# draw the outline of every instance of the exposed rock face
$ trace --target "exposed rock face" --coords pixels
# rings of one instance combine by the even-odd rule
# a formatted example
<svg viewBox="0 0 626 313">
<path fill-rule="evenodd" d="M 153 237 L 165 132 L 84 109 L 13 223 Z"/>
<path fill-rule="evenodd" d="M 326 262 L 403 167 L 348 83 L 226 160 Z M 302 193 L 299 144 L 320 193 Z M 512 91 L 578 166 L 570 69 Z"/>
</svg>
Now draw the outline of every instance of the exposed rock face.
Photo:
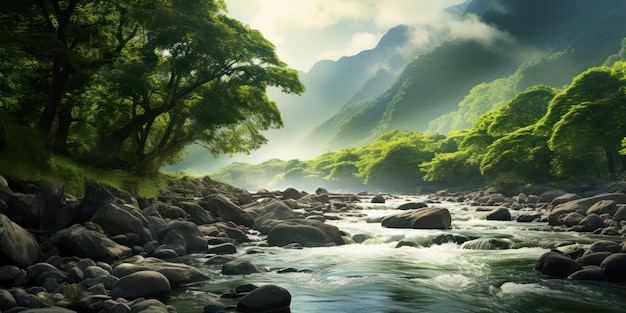
<svg viewBox="0 0 626 313">
<path fill-rule="evenodd" d="M 37 262 L 41 254 L 40 246 L 30 233 L 17 224 L 12 222 L 7 216 L 0 214 L 0 266 L 2 265 L 13 264 L 22 267 L 28 266 Z"/>
<path fill-rule="evenodd" d="M 451 227 L 451 216 L 449 211 L 444 208 L 425 208 L 401 213 L 383 218 L 382 222 L 382 226 L 390 228 L 402 228 L 425 229 L 447 229 Z"/>
</svg>

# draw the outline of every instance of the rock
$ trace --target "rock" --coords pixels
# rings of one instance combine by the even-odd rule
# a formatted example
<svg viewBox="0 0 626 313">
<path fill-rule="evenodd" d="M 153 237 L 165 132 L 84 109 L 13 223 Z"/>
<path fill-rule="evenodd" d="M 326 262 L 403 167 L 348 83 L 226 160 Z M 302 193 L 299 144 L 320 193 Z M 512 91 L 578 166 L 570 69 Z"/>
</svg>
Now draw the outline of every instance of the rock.
<svg viewBox="0 0 626 313">
<path fill-rule="evenodd" d="M 145 258 L 138 256 L 134 256 L 115 266 L 113 268 L 112 274 L 118 278 L 123 277 L 136 272 L 153 270 L 165 275 L 168 279 L 172 288 L 176 288 L 182 286 L 202 281 L 208 280 L 209 278 L 205 273 L 189 265 L 176 263 L 171 263 L 153 257 Z"/>
<path fill-rule="evenodd" d="M 171 287 L 169 281 L 165 275 L 155 271 L 139 271 L 122 277 L 121 276 L 119 281 L 114 285 L 111 294 L 112 298 L 123 298 L 129 300 L 140 298 L 162 299 L 170 297 Z"/>
<path fill-rule="evenodd" d="M 104 206 L 95 213 L 91 219 L 91 221 L 101 226 L 108 234 L 113 235 L 132 233 L 140 235 L 143 231 L 143 225 L 141 220 L 129 212 L 129 208 L 117 205 L 113 203 L 109 203 Z"/>
<path fill-rule="evenodd" d="M 578 212 L 582 214 L 586 212 L 592 205 L 599 201 L 604 200 L 612 200 L 618 203 L 626 203 L 626 194 L 620 193 L 610 193 L 608 194 L 603 194 L 591 197 L 583 198 L 576 200 L 571 201 L 558 205 L 551 211 L 548 217 L 549 225 L 554 226 L 558 225 L 559 220 L 561 216 L 567 214 L 571 212 Z"/>
<path fill-rule="evenodd" d="M 616 213 L 613 215 L 613 219 L 618 222 L 625 220 L 626 220 L 626 205 L 622 204 L 618 204 Z"/>
<path fill-rule="evenodd" d="M 553 199 L 550 202 L 553 207 L 557 206 L 564 203 L 580 199 L 582 198 L 580 195 L 572 193 L 564 193 Z M 544 201 L 547 202 L 549 201 Z"/>
<path fill-rule="evenodd" d="M 286 289 L 273 285 L 264 285 L 252 291 L 241 299 L 237 305 L 237 312 L 246 313 L 276 312 L 277 313 L 283 312 L 284 313 L 290 312 L 291 295 Z"/>
<path fill-rule="evenodd" d="M 11 265 L 7 265 L 3 266 L 0 266 L 0 285 L 4 282 L 10 283 L 16 280 L 23 272 L 24 271 L 15 266 Z"/>
<path fill-rule="evenodd" d="M 236 257 L 234 256 L 217 255 L 209 257 L 205 262 L 204 265 L 222 265 L 228 262 L 236 259 Z"/>
<path fill-rule="evenodd" d="M 591 232 L 595 231 L 595 230 L 603 227 L 603 222 L 602 218 L 595 214 L 591 214 L 587 216 L 576 226 L 580 226 L 581 227 L 571 229 L 573 230 L 581 232 Z"/>
<path fill-rule="evenodd" d="M 35 308 L 28 309 L 18 312 L 27 313 L 76 313 L 76 311 L 75 311 L 61 307 L 59 307 L 53 306 L 55 307 Z"/>
<path fill-rule="evenodd" d="M 145 300 L 140 298 L 132 302 L 130 306 L 131 310 L 131 313 L 177 313 L 176 308 L 170 305 L 166 305 L 158 300 L 156 299 L 149 299 Z"/>
<path fill-rule="evenodd" d="M 266 272 L 266 269 L 256 265 L 252 264 L 249 260 L 240 259 L 236 259 L 223 264 L 222 267 L 221 273 L 225 275 L 245 275 L 255 273 L 259 273 Z"/>
<path fill-rule="evenodd" d="M 449 211 L 444 208 L 429 207 L 417 210 L 413 210 L 395 215 L 384 217 L 381 223 L 383 227 L 394 228 L 434 229 L 447 229 L 451 227 L 451 217 Z"/>
<path fill-rule="evenodd" d="M 115 260 L 123 259 L 132 255 L 132 250 L 128 247 L 120 245 L 116 243 L 101 233 L 89 230 L 82 225 L 76 224 L 68 228 L 60 231 L 52 235 L 51 242 L 58 248 L 62 255 L 68 255 L 73 256 L 111 263 Z"/>
<path fill-rule="evenodd" d="M 235 245 L 229 243 L 225 243 L 223 244 L 217 245 L 209 247 L 209 248 L 206 253 L 219 254 L 217 255 L 230 254 L 234 254 L 238 251 Z"/>
<path fill-rule="evenodd" d="M 438 245 L 449 243 L 462 244 L 466 242 L 472 240 L 468 237 L 463 235 L 457 234 L 442 234 L 436 236 L 432 238 L 432 243 Z"/>
<path fill-rule="evenodd" d="M 205 300 L 205 304 L 203 308 L 203 312 L 206 313 L 223 313 L 226 311 L 224 311 L 226 307 L 225 305 L 217 301 L 211 300 Z"/>
<path fill-rule="evenodd" d="M 402 204 L 395 209 L 399 210 L 414 210 L 423 208 L 427 207 L 427 204 L 419 202 L 408 202 L 410 203 L 406 203 Z"/>
<path fill-rule="evenodd" d="M 177 204 L 190 216 L 189 220 L 195 224 L 200 225 L 211 224 L 215 222 L 215 218 L 210 212 L 206 210 L 197 203 L 196 202 L 184 201 Z"/>
<path fill-rule="evenodd" d="M 383 195 L 376 195 L 371 199 L 370 203 L 374 203 L 383 204 L 387 201 L 386 200 Z"/>
<path fill-rule="evenodd" d="M 504 208 L 498 208 L 488 213 L 486 217 L 486 220 L 502 221 L 511 221 L 511 215 L 508 209 Z"/>
<path fill-rule="evenodd" d="M 110 203 L 121 205 L 126 202 L 120 198 L 122 197 L 121 192 L 114 187 L 91 180 L 85 182 L 85 195 L 81 201 L 79 215 L 79 222 L 84 222 L 90 220 L 99 209 Z"/>
<path fill-rule="evenodd" d="M 223 223 L 225 222 L 221 222 L 210 225 L 203 225 L 199 226 L 199 229 L 204 236 L 211 237 L 224 237 L 221 243 L 228 242 L 235 242 L 240 243 L 249 242 L 250 240 L 245 232 L 235 224 L 231 222 Z"/>
<path fill-rule="evenodd" d="M 233 203 L 222 195 L 212 195 L 214 196 L 205 197 L 204 199 L 208 204 L 207 209 L 216 215 L 220 217 L 225 221 L 231 221 L 238 225 L 240 225 L 248 227 L 252 227 L 254 223 L 254 218 L 250 214 Z"/>
<path fill-rule="evenodd" d="M 539 270 L 542 274 L 554 277 L 561 278 L 565 278 L 574 273 L 582 269 L 582 266 L 574 260 L 566 256 L 559 252 L 554 251 L 550 251 L 543 254 L 538 260 L 535 269 Z"/>
<path fill-rule="evenodd" d="M 605 258 L 600 266 L 604 275 L 604 277 L 608 280 L 621 282 L 626 281 L 626 253 L 615 253 Z"/>
<path fill-rule="evenodd" d="M 143 210 L 145 216 L 146 214 L 150 215 L 152 211 L 153 212 L 157 212 L 160 217 L 164 218 L 168 218 L 173 220 L 178 219 L 184 219 L 190 216 L 186 211 L 179 207 L 172 205 L 167 204 L 157 201 L 155 201 L 148 207 Z"/>
<path fill-rule="evenodd" d="M 173 230 L 177 232 L 184 240 L 187 253 L 198 252 L 205 252 L 207 248 L 207 242 L 204 235 L 201 231 L 199 227 L 194 223 L 187 221 L 176 220 L 171 222 L 164 227 L 159 233 L 159 238 L 163 241 L 165 236 L 169 231 Z"/>
<path fill-rule="evenodd" d="M 284 199 L 290 199 L 297 200 L 303 197 L 303 194 L 299 191 L 291 187 L 286 189 L 282 192 L 283 198 Z"/>
<path fill-rule="evenodd" d="M 255 220 L 254 224 L 252 228 L 258 230 L 263 234 L 267 234 L 270 229 L 264 229 L 259 226 L 267 220 L 285 220 L 301 218 L 302 216 L 291 208 L 283 201 L 271 199 L 270 200 L 262 203 L 255 203 L 251 206 L 247 207 L 246 211 L 250 213 Z"/>
<path fill-rule="evenodd" d="M 612 200 L 600 200 L 592 205 L 587 211 L 587 215 L 592 214 L 602 215 L 603 214 L 608 214 L 612 216 L 616 213 L 617 209 L 616 202 Z"/>
<path fill-rule="evenodd" d="M 620 244 L 616 242 L 608 240 L 599 240 L 595 242 L 589 247 L 589 251 L 594 252 L 604 252 L 615 253 L 622 252 L 622 248 Z"/>
<path fill-rule="evenodd" d="M 589 266 L 573 273 L 566 278 L 569 280 L 582 280 L 601 281 L 605 280 L 604 274 L 602 272 L 601 268 L 598 266 Z"/>
<path fill-rule="evenodd" d="M 522 223 L 528 223 L 535 222 L 541 220 L 542 216 L 540 213 L 535 213 L 537 214 L 523 214 L 519 215 L 516 219 L 517 222 Z"/>
<path fill-rule="evenodd" d="M 493 250 L 508 249 L 512 247 L 513 243 L 511 240 L 504 238 L 480 238 L 464 242 L 461 246 L 462 249 L 479 250 Z"/>
<path fill-rule="evenodd" d="M 585 216 L 576 212 L 571 212 L 564 216 L 562 222 L 561 222 L 564 226 L 571 227 L 580 224 L 580 223 L 585 217 Z"/>
<path fill-rule="evenodd" d="M 316 247 L 342 245 L 344 244 L 341 234 L 336 226 L 323 223 L 316 220 L 311 220 L 293 219 L 295 220 L 281 221 L 278 223 L 269 231 L 267 240 L 270 245 L 277 246 L 285 246 L 294 243 L 300 244 L 304 247 Z"/>
<path fill-rule="evenodd" d="M 163 241 L 161 245 L 155 250 L 155 254 L 159 253 L 159 250 L 168 249 L 175 251 L 178 256 L 185 255 L 187 251 L 185 239 L 175 230 L 172 229 L 168 232 Z"/>
<path fill-rule="evenodd" d="M 15 299 L 12 294 L 8 291 L 3 289 L 0 289 L 0 312 L 3 312 L 8 310 L 17 306 L 17 303 Z"/>
<path fill-rule="evenodd" d="M 584 255 L 576 259 L 577 262 L 584 266 L 587 266 L 591 265 L 600 266 L 600 265 L 608 256 L 612 254 L 611 252 L 593 252 Z"/>
<path fill-rule="evenodd" d="M 7 216 L 0 214 L 0 265 L 16 265 L 22 267 L 28 266 L 38 261 L 41 255 L 41 249 L 39 245 L 29 232 L 17 224 L 11 221 Z"/>
<path fill-rule="evenodd" d="M 318 187 L 315 191 L 315 194 L 318 195 L 328 195 L 330 194 L 327 189 L 326 189 L 322 187 Z"/>
</svg>

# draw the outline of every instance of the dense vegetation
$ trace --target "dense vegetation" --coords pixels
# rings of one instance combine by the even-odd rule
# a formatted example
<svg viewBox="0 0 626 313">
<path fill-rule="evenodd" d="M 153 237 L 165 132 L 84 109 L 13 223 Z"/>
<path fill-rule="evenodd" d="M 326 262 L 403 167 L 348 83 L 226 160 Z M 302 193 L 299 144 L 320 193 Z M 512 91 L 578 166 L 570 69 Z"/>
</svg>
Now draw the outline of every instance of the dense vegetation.
<svg viewBox="0 0 626 313">
<path fill-rule="evenodd" d="M 480 116 L 470 129 L 450 133 L 446 136 L 417 132 L 391 131 L 378 138 L 375 142 L 360 148 L 345 149 L 322 155 L 310 161 L 291 160 L 286 162 L 272 161 L 272 172 L 263 172 L 264 164 L 249 167 L 246 171 L 255 172 L 257 177 L 272 176 L 276 183 L 287 185 L 308 182 L 305 186 L 324 185 L 350 189 L 366 187 L 390 191 L 417 191 L 421 188 L 432 186 L 458 186 L 472 184 L 489 184 L 504 190 L 513 186 L 570 180 L 614 179 L 626 170 L 623 143 L 626 133 L 626 62 L 617 61 L 611 67 L 605 66 L 591 68 L 575 77 L 569 86 L 561 90 L 543 85 L 532 86 L 519 93 L 502 106 Z M 252 188 L 252 183 L 246 175 L 231 176 L 232 170 L 227 168 L 215 173 L 217 178 Z M 282 173 L 274 174 L 282 166 Z"/>
<path fill-rule="evenodd" d="M 266 92 L 268 86 L 277 87 L 288 93 L 298 94 L 305 91 L 296 71 L 288 68 L 276 55 L 274 46 L 258 32 L 225 15 L 225 4 L 221 0 L 166 1 L 123 0 L 117 1 L 79 0 L 7 0 L 0 3 L 0 109 L 0 152 L 7 162 L 18 160 L 46 165 L 49 161 L 49 152 L 103 168 L 121 169 L 141 174 L 158 172 L 163 164 L 178 159 L 188 144 L 200 143 L 214 153 L 246 152 L 257 148 L 267 140 L 259 131 L 282 126 L 281 116 L 274 102 L 268 99 Z M 21 159 L 22 155 L 32 160 Z"/>
</svg>

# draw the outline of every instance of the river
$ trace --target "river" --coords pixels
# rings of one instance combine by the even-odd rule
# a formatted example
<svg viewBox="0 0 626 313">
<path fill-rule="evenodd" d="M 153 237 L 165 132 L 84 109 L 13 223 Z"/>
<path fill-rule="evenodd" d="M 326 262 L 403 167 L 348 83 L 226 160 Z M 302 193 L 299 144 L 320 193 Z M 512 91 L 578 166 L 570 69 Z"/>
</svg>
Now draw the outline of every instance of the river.
<svg viewBox="0 0 626 313">
<path fill-rule="evenodd" d="M 587 244 L 600 237 L 550 228 L 546 223 L 527 223 L 488 221 L 482 218 L 487 214 L 457 203 L 430 204 L 448 208 L 452 216 L 452 230 L 423 230 L 383 228 L 379 222 L 371 222 L 381 217 L 399 212 L 395 207 L 408 201 L 426 201 L 424 197 L 398 197 L 384 205 L 364 203 L 359 204 L 360 209 L 348 215 L 339 213 L 341 219 L 327 221 L 349 235 L 362 234 L 370 238 L 360 243 L 350 243 L 344 246 L 320 248 L 286 249 L 275 247 L 261 247 L 263 253 L 248 254 L 248 250 L 259 251 L 259 241 L 240 246 L 237 256 L 270 269 L 292 268 L 298 272 L 281 273 L 277 271 L 228 278 L 220 273 L 221 267 L 204 265 L 204 255 L 188 255 L 180 261 L 196 266 L 211 275 L 212 279 L 204 284 L 175 291 L 169 302 L 180 312 L 201 312 L 207 299 L 216 299 L 228 305 L 235 305 L 236 301 L 218 298 L 221 294 L 239 285 L 250 283 L 258 285 L 273 284 L 287 289 L 292 295 L 291 311 L 295 313 L 347 312 L 374 312 L 389 313 L 412 312 L 625 312 L 626 287 L 602 282 L 583 282 L 549 278 L 533 270 L 537 258 L 561 242 Z M 469 250 L 453 243 L 430 245 L 431 238 L 445 233 L 462 235 L 470 237 L 507 238 L 515 243 L 512 249 L 500 250 Z M 396 247 L 399 241 L 421 243 L 420 247 Z"/>
</svg>

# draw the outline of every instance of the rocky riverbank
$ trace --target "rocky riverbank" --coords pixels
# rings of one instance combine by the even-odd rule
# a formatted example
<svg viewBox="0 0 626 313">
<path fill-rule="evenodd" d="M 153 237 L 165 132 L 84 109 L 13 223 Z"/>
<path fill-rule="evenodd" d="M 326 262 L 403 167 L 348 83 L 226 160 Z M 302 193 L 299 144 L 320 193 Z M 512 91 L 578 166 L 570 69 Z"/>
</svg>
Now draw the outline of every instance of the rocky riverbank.
<svg viewBox="0 0 626 313">
<path fill-rule="evenodd" d="M 96 182 L 87 182 L 85 195 L 81 200 L 66 194 L 61 184 L 0 178 L 0 312 L 46 312 L 52 308 L 58 312 L 175 312 L 176 308 L 166 303 L 173 290 L 194 284 L 211 284 L 210 276 L 193 267 L 175 262 L 177 257 L 192 253 L 204 255 L 207 263 L 219 266 L 224 277 L 266 272 L 270 270 L 234 256 L 242 244 L 255 240 L 259 250 L 266 246 L 278 246 L 291 249 L 342 245 L 346 242 L 363 242 L 362 234 L 348 234 L 325 221 L 343 214 L 348 216 L 357 210 L 356 202 L 384 203 L 391 195 L 356 195 L 332 194 L 321 188 L 310 194 L 293 189 L 272 192 L 265 190 L 252 193 L 205 178 L 201 180 L 185 179 L 176 182 L 161 192 L 157 199 L 144 199 Z M 570 245 L 555 249 L 538 260 L 536 268 L 546 275 L 559 278 L 621 281 L 626 280 L 622 240 L 626 227 L 626 183 L 581 189 L 555 188 L 537 189 L 511 197 L 485 191 L 456 193 L 444 191 L 431 195 L 426 203 L 406 203 L 397 208 L 406 212 L 388 216 L 379 221 L 384 227 L 446 229 L 451 227 L 450 212 L 441 204 L 447 202 L 463 203 L 467 210 L 485 211 L 485 218 L 491 220 L 516 220 L 521 223 L 543 223 L 555 231 L 570 230 L 596 233 L 607 238 L 590 246 Z M 274 285 L 253 286 L 242 285 L 206 303 L 203 312 L 289 312 L 291 297 L 289 291 Z M 512 243 L 499 239 L 489 240 L 444 235 L 433 239 L 433 243 L 455 242 L 467 249 L 511 249 Z"/>
</svg>

